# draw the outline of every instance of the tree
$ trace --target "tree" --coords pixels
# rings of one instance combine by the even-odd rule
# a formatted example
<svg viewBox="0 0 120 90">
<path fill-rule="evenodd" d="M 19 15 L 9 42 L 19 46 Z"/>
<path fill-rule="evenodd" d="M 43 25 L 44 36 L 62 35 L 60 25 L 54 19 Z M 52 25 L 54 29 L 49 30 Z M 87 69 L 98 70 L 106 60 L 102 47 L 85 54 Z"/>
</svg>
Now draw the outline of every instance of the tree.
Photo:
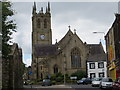
<svg viewBox="0 0 120 90">
<path fill-rule="evenodd" d="M 10 16 L 11 18 L 14 14 L 14 12 L 11 8 L 11 3 L 6 1 L 7 2 L 0 2 L 0 3 L 2 7 L 2 34 L 1 32 L 2 36 L 2 88 L 9 88 L 10 86 L 9 80 L 10 80 L 9 76 L 10 72 L 9 74 L 10 69 L 9 66 L 9 61 L 10 57 L 9 55 L 11 51 L 11 47 L 9 43 L 11 38 L 12 33 L 15 31 L 16 27 L 16 25 L 13 20 L 10 19 Z"/>
<path fill-rule="evenodd" d="M 15 33 L 16 25 L 12 19 L 11 21 L 9 17 L 13 16 L 14 14 L 14 12 L 11 8 L 11 3 L 9 2 L 2 2 L 2 58 L 6 60 L 9 59 L 9 54 L 11 51 L 9 43 L 10 39 L 12 39 L 11 36 L 14 31 Z"/>
</svg>

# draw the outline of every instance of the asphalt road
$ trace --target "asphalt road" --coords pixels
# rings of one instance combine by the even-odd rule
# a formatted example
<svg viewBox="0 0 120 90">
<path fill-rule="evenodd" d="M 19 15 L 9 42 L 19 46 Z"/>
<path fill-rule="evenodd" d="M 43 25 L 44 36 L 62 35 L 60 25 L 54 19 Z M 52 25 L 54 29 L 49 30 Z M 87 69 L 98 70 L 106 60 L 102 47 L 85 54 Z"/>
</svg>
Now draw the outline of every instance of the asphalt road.
<svg viewBox="0 0 120 90">
<path fill-rule="evenodd" d="M 30 88 L 28 89 L 33 88 L 37 88 L 37 90 L 40 90 L 38 89 L 42 90 L 43 88 L 43 90 L 47 89 L 52 90 L 62 90 L 60 89 L 65 90 L 100 90 L 99 87 L 93 87 L 89 84 L 90 85 L 56 85 L 48 86 L 34 85 L 30 86 L 32 85 L 24 85 L 24 88 Z"/>
</svg>

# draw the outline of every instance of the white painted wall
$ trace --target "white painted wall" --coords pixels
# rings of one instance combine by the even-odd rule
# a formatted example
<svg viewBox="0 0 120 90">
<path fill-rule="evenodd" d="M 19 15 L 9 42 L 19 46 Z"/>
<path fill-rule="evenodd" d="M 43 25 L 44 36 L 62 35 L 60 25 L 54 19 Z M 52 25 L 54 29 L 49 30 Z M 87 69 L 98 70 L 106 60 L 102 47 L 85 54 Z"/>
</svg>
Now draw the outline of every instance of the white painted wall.
<svg viewBox="0 0 120 90">
<path fill-rule="evenodd" d="M 99 77 L 99 73 L 102 72 L 104 72 L 104 76 L 107 77 L 107 62 L 106 61 L 102 61 L 104 62 L 104 68 L 98 68 L 98 62 L 87 62 L 87 71 L 88 77 L 90 77 L 90 73 L 95 73 L 97 79 Z M 89 67 L 90 64 L 88 63 L 95 63 L 95 69 L 90 69 L 90 65 Z"/>
</svg>

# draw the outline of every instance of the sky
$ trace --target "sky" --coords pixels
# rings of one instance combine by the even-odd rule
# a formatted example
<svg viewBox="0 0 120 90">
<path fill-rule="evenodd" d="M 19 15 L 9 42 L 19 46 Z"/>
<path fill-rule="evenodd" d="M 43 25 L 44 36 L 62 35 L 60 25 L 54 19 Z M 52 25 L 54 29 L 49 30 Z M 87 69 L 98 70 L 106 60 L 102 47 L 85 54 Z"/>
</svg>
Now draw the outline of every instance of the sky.
<svg viewBox="0 0 120 90">
<path fill-rule="evenodd" d="M 104 49 L 105 49 L 104 33 L 106 34 L 108 30 L 109 30 L 115 19 L 115 13 L 119 12 L 118 11 L 118 3 L 116 2 L 50 2 L 51 12 L 51 20 L 52 26 L 51 24 L 52 34 L 52 40 L 53 44 L 57 41 L 61 40 L 63 36 L 67 33 L 69 24 L 71 27 L 71 31 L 72 29 L 73 33 L 75 28 L 77 34 L 83 42 L 87 42 L 89 44 L 97 44 L 101 41 L 103 45 Z M 32 27 L 32 12 L 33 2 L 13 2 L 12 4 L 12 8 L 15 12 L 15 14 L 13 17 L 17 25 L 17 32 L 12 35 L 13 38 L 12 41 L 18 43 L 19 47 L 21 47 L 23 51 L 23 61 L 26 65 L 27 66 L 31 65 L 31 59 L 32 45 L 31 41 Z M 47 2 L 36 2 L 37 8 L 37 12 L 39 12 L 42 6 L 44 8 L 44 12 L 47 5 Z M 92 32 L 105 32 L 103 33 L 99 33 L 95 34 Z"/>
</svg>

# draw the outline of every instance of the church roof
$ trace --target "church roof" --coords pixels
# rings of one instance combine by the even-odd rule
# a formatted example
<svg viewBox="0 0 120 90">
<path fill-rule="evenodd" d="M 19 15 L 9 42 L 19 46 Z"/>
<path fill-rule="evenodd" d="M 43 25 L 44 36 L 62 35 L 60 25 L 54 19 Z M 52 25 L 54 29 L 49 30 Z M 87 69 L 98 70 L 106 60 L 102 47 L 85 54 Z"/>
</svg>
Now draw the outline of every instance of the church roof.
<svg viewBox="0 0 120 90">
<path fill-rule="evenodd" d="M 35 50 L 34 52 L 36 57 L 46 57 L 53 56 L 57 54 L 57 47 L 54 45 L 42 45 L 36 44 L 35 47 L 34 51 Z"/>
<path fill-rule="evenodd" d="M 104 51 L 101 43 L 99 44 L 88 44 L 89 52 L 88 62 L 89 61 L 95 61 L 106 60 L 106 55 Z"/>
</svg>

